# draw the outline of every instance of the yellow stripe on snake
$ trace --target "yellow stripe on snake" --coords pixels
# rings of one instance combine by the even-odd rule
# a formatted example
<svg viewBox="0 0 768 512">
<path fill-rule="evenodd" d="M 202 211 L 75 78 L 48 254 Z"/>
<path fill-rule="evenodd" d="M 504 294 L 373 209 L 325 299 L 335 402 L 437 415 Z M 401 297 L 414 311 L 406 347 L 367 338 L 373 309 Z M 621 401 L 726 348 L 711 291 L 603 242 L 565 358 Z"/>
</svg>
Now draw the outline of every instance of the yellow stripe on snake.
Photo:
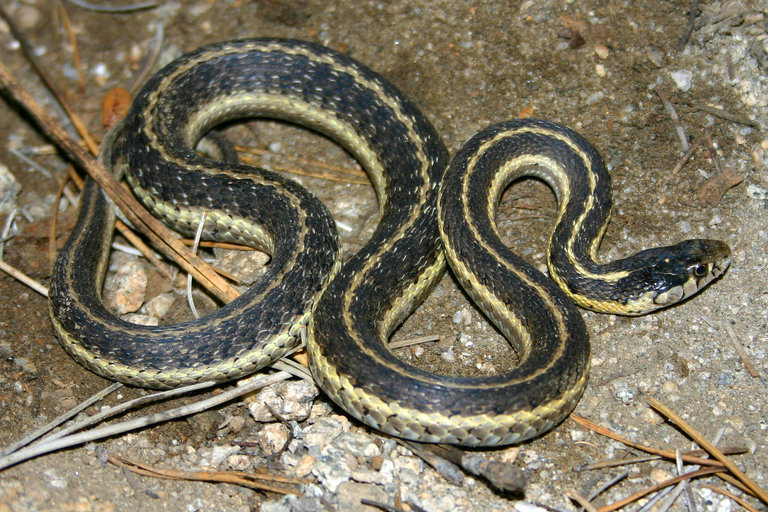
<svg viewBox="0 0 768 512">
<path fill-rule="evenodd" d="M 137 96 L 121 130 L 112 137 L 102 157 L 107 165 L 124 170 L 131 188 L 152 212 L 183 234 L 191 235 L 205 210 L 205 238 L 243 243 L 271 253 L 266 275 L 236 300 L 207 317 L 178 325 L 151 327 L 133 325 L 114 317 L 104 305 L 100 294 L 109 254 L 113 217 L 108 201 L 92 182 L 83 193 L 79 221 L 57 262 L 51 285 L 51 310 L 54 326 L 66 350 L 86 367 L 108 378 L 139 386 L 167 388 L 204 380 L 226 381 L 250 374 L 295 348 L 305 327 L 312 374 L 325 393 L 352 416 L 381 431 L 413 440 L 483 446 L 519 442 L 547 431 L 570 413 L 586 387 L 589 363 L 588 333 L 574 302 L 589 308 L 626 315 L 642 314 L 689 297 L 728 268 L 730 251 L 722 241 L 696 240 L 647 251 L 605 265 L 595 262 L 611 207 L 609 176 L 599 155 L 581 136 L 557 124 L 532 120 L 510 121 L 488 128 L 471 139 L 450 162 L 440 137 L 417 107 L 381 76 L 342 54 L 317 45 L 292 40 L 254 39 L 212 44 L 177 59 L 152 78 Z M 195 145 L 214 125 L 249 117 L 281 119 L 321 132 L 341 145 L 367 169 L 383 212 L 377 230 L 364 247 L 342 264 L 333 217 L 314 196 L 282 176 L 227 159 L 215 160 L 195 153 Z M 492 377 L 448 377 L 417 369 L 394 356 L 387 347 L 388 336 L 417 307 L 443 273 L 446 258 L 456 278 L 518 352 L 520 364 Z M 494 218 L 500 196 L 509 183 L 523 176 L 540 177 L 553 187 L 559 202 L 558 220 L 549 245 L 549 279 L 513 253 L 498 237 Z"/>
</svg>

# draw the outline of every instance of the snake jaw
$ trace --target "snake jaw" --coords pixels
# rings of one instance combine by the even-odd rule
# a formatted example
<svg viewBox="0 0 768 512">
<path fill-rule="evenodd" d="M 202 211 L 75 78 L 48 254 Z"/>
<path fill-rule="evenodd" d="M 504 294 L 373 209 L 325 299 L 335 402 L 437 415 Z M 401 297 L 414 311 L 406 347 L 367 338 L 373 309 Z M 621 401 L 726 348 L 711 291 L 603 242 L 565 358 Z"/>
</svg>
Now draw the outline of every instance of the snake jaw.
<svg viewBox="0 0 768 512">
<path fill-rule="evenodd" d="M 643 294 L 642 302 L 648 306 L 641 314 L 672 305 L 690 298 L 724 273 L 730 265 L 730 247 L 721 241 L 713 240 L 694 239 L 681 242 L 673 246 L 644 251 L 638 254 L 648 261 L 657 260 L 646 269 L 652 276 L 643 278 L 653 287 Z"/>
<path fill-rule="evenodd" d="M 678 285 L 656 295 L 653 299 L 653 303 L 659 308 L 668 306 L 686 299 L 692 296 L 700 291 L 710 283 L 719 277 L 726 271 L 730 264 L 730 257 L 723 260 L 704 263 L 698 263 L 688 268 L 688 278 L 682 285 Z"/>
</svg>

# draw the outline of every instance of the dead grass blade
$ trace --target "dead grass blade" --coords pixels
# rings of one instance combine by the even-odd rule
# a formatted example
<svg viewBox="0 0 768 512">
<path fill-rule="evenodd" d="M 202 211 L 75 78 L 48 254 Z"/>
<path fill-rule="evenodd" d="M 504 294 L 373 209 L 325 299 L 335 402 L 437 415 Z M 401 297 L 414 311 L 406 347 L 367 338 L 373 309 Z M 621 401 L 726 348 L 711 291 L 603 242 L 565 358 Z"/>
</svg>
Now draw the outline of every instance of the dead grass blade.
<svg viewBox="0 0 768 512">
<path fill-rule="evenodd" d="M 649 396 L 648 401 L 649 405 L 671 421 L 675 425 L 682 430 L 698 444 L 719 461 L 760 500 L 768 506 L 768 492 L 759 486 L 751 479 L 715 446 L 710 442 L 700 433 L 673 411 L 665 405 Z"/>
<path fill-rule="evenodd" d="M 654 486 L 642 490 L 624 499 L 609 505 L 597 509 L 597 512 L 611 512 L 620 509 L 629 504 L 634 502 L 647 495 L 653 493 L 682 481 L 723 472 L 727 470 L 722 467 L 710 467 L 694 471 L 668 479 Z"/>
<path fill-rule="evenodd" d="M 730 492 L 724 489 L 723 489 L 707 484 L 702 487 L 704 487 L 724 496 L 725 496 L 734 501 L 746 509 L 751 512 L 759 512 L 757 509 L 742 499 Z"/>
<path fill-rule="evenodd" d="M 156 467 L 111 454 L 106 460 L 117 467 L 124 467 L 137 474 L 150 477 L 169 479 L 233 484 L 257 490 L 282 494 L 289 494 L 302 495 L 298 487 L 304 481 L 265 472 L 256 474 L 231 471 L 181 471 Z"/>
<path fill-rule="evenodd" d="M 112 175 L 89 153 L 75 142 L 52 118 L 21 85 L 13 76 L 2 61 L 0 61 L 0 82 L 4 84 L 12 95 L 37 122 L 46 134 L 76 163 L 88 172 L 91 176 L 113 200 L 134 225 L 141 227 L 142 232 L 163 252 L 179 264 L 185 271 L 190 272 L 199 283 L 224 302 L 229 302 L 238 297 L 239 293 L 201 259 L 186 248 L 176 235 L 148 213 L 133 195 L 116 181 Z"/>
<path fill-rule="evenodd" d="M 630 447 L 674 461 L 677 458 L 675 452 L 671 451 L 658 449 L 633 442 L 611 431 L 604 427 L 600 426 L 581 416 L 571 413 L 570 418 L 586 428 L 604 436 L 615 440 Z M 720 467 L 724 466 L 722 463 L 715 460 L 688 455 L 681 455 L 681 459 L 687 463 L 709 466 Z"/>
</svg>

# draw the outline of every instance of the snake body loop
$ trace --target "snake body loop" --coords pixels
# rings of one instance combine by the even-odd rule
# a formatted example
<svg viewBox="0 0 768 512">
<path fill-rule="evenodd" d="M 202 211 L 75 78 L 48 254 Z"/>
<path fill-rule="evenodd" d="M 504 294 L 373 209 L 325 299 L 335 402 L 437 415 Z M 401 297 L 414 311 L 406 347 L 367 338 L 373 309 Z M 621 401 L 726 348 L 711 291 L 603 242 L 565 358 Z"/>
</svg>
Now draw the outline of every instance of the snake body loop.
<svg viewBox="0 0 768 512">
<path fill-rule="evenodd" d="M 202 319 L 173 326 L 141 327 L 116 319 L 105 308 L 99 293 L 107 265 L 113 217 L 104 195 L 91 182 L 83 193 L 78 223 L 57 261 L 51 284 L 51 312 L 54 326 L 66 350 L 86 367 L 109 378 L 141 386 L 163 388 L 204 380 L 228 381 L 255 371 L 296 347 L 305 326 L 312 374 L 325 393 L 353 416 L 384 432 L 415 440 L 481 446 L 519 442 L 547 431 L 571 412 L 585 388 L 590 360 L 587 330 L 571 299 L 584 306 L 626 314 L 639 314 L 691 295 L 727 268 L 729 251 L 721 242 L 696 241 L 643 253 L 602 266 L 594 259 L 611 210 L 608 176 L 596 151 L 577 134 L 554 124 L 537 121 L 515 121 L 491 127 L 469 141 L 448 166 L 448 153 L 426 117 L 388 81 L 346 56 L 315 44 L 279 39 L 250 39 L 210 45 L 177 59 L 150 80 L 134 102 L 124 126 L 105 144 L 104 163 L 124 171 L 133 191 L 156 215 L 181 232 L 191 234 L 206 210 L 205 237 L 243 243 L 268 251 L 272 258 L 265 276 L 233 303 Z M 344 146 L 366 169 L 376 190 L 382 214 L 378 228 L 364 247 L 342 264 L 332 216 L 313 196 L 286 178 L 228 160 L 217 161 L 199 156 L 193 147 L 216 124 L 243 117 L 276 118 L 317 130 Z M 519 353 L 521 364 L 499 375 L 481 378 L 447 377 L 411 367 L 387 349 L 388 336 L 422 300 L 444 272 L 446 255 L 457 278 Z M 550 281 L 503 246 L 495 230 L 494 211 L 507 183 L 526 174 L 547 180 L 557 193 L 561 210 L 549 249 Z"/>
</svg>

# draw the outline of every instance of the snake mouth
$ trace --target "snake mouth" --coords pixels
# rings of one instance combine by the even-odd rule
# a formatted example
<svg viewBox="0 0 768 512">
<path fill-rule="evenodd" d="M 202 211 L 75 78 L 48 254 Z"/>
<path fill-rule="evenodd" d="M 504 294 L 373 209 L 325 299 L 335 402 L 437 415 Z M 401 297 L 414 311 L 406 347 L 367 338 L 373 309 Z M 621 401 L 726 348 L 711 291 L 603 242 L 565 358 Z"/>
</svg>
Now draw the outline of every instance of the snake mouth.
<svg viewBox="0 0 768 512">
<path fill-rule="evenodd" d="M 730 265 L 731 260 L 729 255 L 720 260 L 704 264 L 698 265 L 690 270 L 689 279 L 682 283 L 656 295 L 653 299 L 653 303 L 659 307 L 665 307 L 687 299 L 699 292 L 709 284 L 723 275 Z"/>
</svg>

